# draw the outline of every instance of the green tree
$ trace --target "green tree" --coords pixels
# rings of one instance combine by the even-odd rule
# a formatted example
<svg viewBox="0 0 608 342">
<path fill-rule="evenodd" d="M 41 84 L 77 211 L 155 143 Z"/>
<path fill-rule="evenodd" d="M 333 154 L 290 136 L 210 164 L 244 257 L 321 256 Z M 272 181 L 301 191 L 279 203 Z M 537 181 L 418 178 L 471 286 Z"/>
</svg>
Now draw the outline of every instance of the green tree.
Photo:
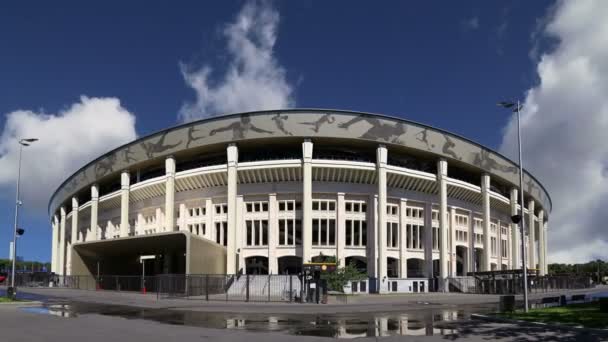
<svg viewBox="0 0 608 342">
<path fill-rule="evenodd" d="M 344 292 L 344 287 L 348 281 L 357 280 L 361 280 L 367 278 L 366 274 L 358 270 L 355 264 L 351 262 L 351 263 L 343 267 L 337 266 L 335 272 L 330 272 L 322 273 L 321 278 L 327 280 L 327 285 L 329 290 Z"/>
</svg>

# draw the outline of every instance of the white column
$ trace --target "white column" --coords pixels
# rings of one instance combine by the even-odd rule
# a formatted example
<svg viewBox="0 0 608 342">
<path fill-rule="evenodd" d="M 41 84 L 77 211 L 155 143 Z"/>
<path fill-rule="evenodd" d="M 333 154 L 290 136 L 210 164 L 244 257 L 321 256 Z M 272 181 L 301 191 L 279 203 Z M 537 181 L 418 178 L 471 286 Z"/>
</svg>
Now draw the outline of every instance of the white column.
<svg viewBox="0 0 608 342">
<path fill-rule="evenodd" d="M 491 271 L 491 236 L 490 223 L 491 219 L 490 214 L 490 176 L 487 174 L 483 174 L 481 178 L 481 191 L 482 201 L 483 235 L 483 255 L 481 267 L 481 271 Z"/>
<path fill-rule="evenodd" d="M 237 237 L 236 242 L 236 246 L 238 254 L 238 260 L 236 268 L 237 272 L 241 269 L 245 270 L 245 262 L 244 255 L 242 251 L 246 243 L 245 239 L 246 235 L 245 229 L 244 214 L 244 202 L 243 195 L 236 195 L 236 202 L 237 203 L 236 214 L 237 219 L 236 226 L 236 235 Z"/>
<path fill-rule="evenodd" d="M 538 252 L 539 258 L 538 263 L 539 265 L 540 275 L 543 276 L 546 274 L 545 265 L 545 254 L 544 249 L 545 251 L 544 238 L 545 233 L 544 230 L 544 210 L 540 209 L 538 216 L 539 237 L 538 238 L 539 242 L 538 243 Z"/>
<path fill-rule="evenodd" d="M 432 202 L 426 202 L 424 212 L 424 220 L 425 242 L 424 241 L 425 271 L 426 277 L 429 278 L 433 277 L 433 237 L 432 208 Z M 401 231 L 403 236 L 403 240 L 404 248 L 407 241 L 406 238 L 407 231 L 405 222 L 406 216 L 406 206 L 402 204 L 401 208 L 402 212 L 401 216 L 403 224 Z"/>
<path fill-rule="evenodd" d="M 475 257 L 475 243 L 474 216 L 472 211 L 469 211 L 468 222 L 468 246 L 469 244 L 468 253 L 468 272 L 475 272 L 480 271 L 475 267 L 476 262 Z"/>
<path fill-rule="evenodd" d="M 303 253 L 303 262 L 306 263 L 311 261 L 312 253 L 312 169 L 313 143 L 309 140 L 305 140 L 302 145 L 303 156 L 302 157 L 303 194 L 302 211 L 302 215 Z"/>
<path fill-rule="evenodd" d="M 377 212 L 378 202 L 378 195 L 370 195 L 367 216 L 367 235 L 368 233 L 366 250 L 367 256 L 367 264 L 368 276 L 374 278 L 378 278 L 378 230 Z"/>
<path fill-rule="evenodd" d="M 60 275 L 65 275 L 65 263 L 66 243 L 67 245 L 66 236 L 66 210 L 63 205 L 60 209 L 60 214 L 59 249 L 59 256 L 58 258 L 59 262 L 57 272 Z"/>
<path fill-rule="evenodd" d="M 400 254 L 399 261 L 400 267 L 399 274 L 400 278 L 407 278 L 407 255 L 406 218 L 407 200 L 402 198 L 401 197 L 399 208 L 399 240 Z M 427 208 L 425 208 L 425 226 L 424 230 L 425 234 L 424 236 L 425 260 L 428 253 L 429 248 L 428 239 L 428 230 L 426 222 Z M 432 240 L 431 245 L 432 247 Z"/>
<path fill-rule="evenodd" d="M 278 244 L 278 237 L 279 233 L 278 228 L 278 205 L 276 195 L 276 193 L 270 193 L 269 196 L 269 207 L 268 244 L 268 250 L 269 274 L 279 274 L 278 265 L 278 259 L 276 255 L 276 247 Z"/>
<path fill-rule="evenodd" d="M 123 171 L 121 174 L 121 202 L 120 225 L 120 237 L 127 237 L 129 233 L 129 203 L 130 181 L 130 175 L 128 171 Z"/>
<path fill-rule="evenodd" d="M 386 170 L 387 160 L 387 150 L 385 146 L 381 145 L 377 148 L 377 162 L 378 184 L 378 205 L 377 209 L 378 225 L 378 245 L 377 243 L 379 264 L 378 269 L 378 276 L 382 284 L 384 279 L 387 275 L 387 252 L 386 219 L 387 211 L 386 213 L 387 199 L 387 174 Z M 380 286 L 380 291 L 384 290 L 384 287 Z"/>
<path fill-rule="evenodd" d="M 215 237 L 213 236 L 213 232 L 215 228 L 214 225 L 214 221 L 213 217 L 215 213 L 213 203 L 211 198 L 207 198 L 205 201 L 206 221 L 205 237 L 210 240 L 215 241 Z M 185 214 L 184 217 L 186 217 Z M 186 229 L 188 228 L 183 228 Z"/>
<path fill-rule="evenodd" d="M 502 230 L 501 221 L 497 219 L 497 230 L 496 234 L 497 244 L 497 270 L 502 270 L 503 261 L 502 252 Z"/>
<path fill-rule="evenodd" d="M 52 224 L 52 247 L 51 268 L 51 272 L 53 272 L 57 273 L 58 265 L 58 252 L 59 244 L 58 240 L 59 234 L 59 221 L 57 215 L 53 215 Z"/>
<path fill-rule="evenodd" d="M 175 178 L 176 166 L 175 159 L 171 156 L 165 159 L 166 180 L 165 189 L 165 216 L 164 231 L 169 232 L 176 230 L 175 227 L 175 217 L 174 213 L 175 203 Z"/>
<path fill-rule="evenodd" d="M 227 148 L 227 162 L 228 166 L 227 175 L 227 202 L 228 207 L 227 224 L 227 272 L 229 274 L 234 274 L 237 272 L 236 265 L 236 242 L 237 236 L 236 232 L 237 220 L 237 175 L 238 153 L 238 147 L 234 144 L 230 144 Z"/>
<path fill-rule="evenodd" d="M 548 275 L 548 261 L 547 254 L 548 246 L 547 242 L 548 230 L 548 222 L 545 222 L 543 225 L 544 232 L 543 237 L 543 241 L 544 265 L 543 263 L 544 269 L 544 273 Z"/>
<path fill-rule="evenodd" d="M 336 225 L 337 233 L 337 252 L 336 257 L 339 262 L 340 266 L 346 266 L 346 263 L 344 255 L 345 242 L 345 232 L 346 234 L 345 225 L 345 194 L 341 192 L 337 194 L 337 220 Z"/>
<path fill-rule="evenodd" d="M 449 211 L 450 223 L 449 245 L 451 265 L 450 268 L 450 273 L 449 271 L 450 276 L 457 276 L 457 265 L 456 242 L 456 217 L 455 215 L 457 210 L 453 207 L 449 207 L 448 210 Z"/>
<path fill-rule="evenodd" d="M 89 241 L 94 241 L 98 239 L 99 230 L 98 223 L 98 215 L 99 193 L 99 188 L 97 184 L 91 185 L 91 211 L 90 222 L 91 236 Z"/>
<path fill-rule="evenodd" d="M 446 279 L 448 276 L 448 223 L 447 200 L 447 181 L 448 163 L 444 160 L 440 160 L 437 165 L 437 177 L 439 192 L 439 228 L 441 236 L 439 249 L 440 253 L 440 290 L 447 291 L 445 285 Z"/>
<path fill-rule="evenodd" d="M 511 231 L 511 269 L 520 269 L 521 267 L 518 255 L 519 255 L 520 244 L 519 235 L 519 225 L 514 223 L 510 223 Z M 511 216 L 518 215 L 518 188 L 512 188 L 510 192 L 510 200 Z"/>
<path fill-rule="evenodd" d="M 73 244 L 78 242 L 78 200 L 75 196 L 72 199 L 72 206 L 71 229 L 71 236 L 69 242 L 67 253 L 67 270 L 65 274 L 72 275 L 72 264 Z"/>
<path fill-rule="evenodd" d="M 529 267 L 535 269 L 536 269 L 535 246 L 535 229 L 536 225 L 534 219 L 535 204 L 533 200 L 530 200 L 528 203 L 528 244 L 528 253 Z"/>
<path fill-rule="evenodd" d="M 185 231 L 189 231 L 188 228 L 186 221 L 189 214 L 185 203 L 180 203 L 178 207 L 179 215 L 178 226 L 179 224 L 179 230 Z M 210 215 L 209 214 L 207 210 L 203 204 L 202 208 L 204 208 L 206 212 L 206 215 Z M 210 228 L 206 224 L 206 230 Z"/>
</svg>

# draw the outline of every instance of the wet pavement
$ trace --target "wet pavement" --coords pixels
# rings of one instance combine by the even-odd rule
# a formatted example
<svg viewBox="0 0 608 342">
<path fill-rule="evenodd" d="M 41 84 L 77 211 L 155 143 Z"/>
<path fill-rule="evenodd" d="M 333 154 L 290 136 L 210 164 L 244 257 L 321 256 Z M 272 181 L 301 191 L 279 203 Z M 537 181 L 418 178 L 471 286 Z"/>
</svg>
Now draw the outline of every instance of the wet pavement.
<svg viewBox="0 0 608 342">
<path fill-rule="evenodd" d="M 68 319 L 86 315 L 98 315 L 147 320 L 165 324 L 221 329 L 285 333 L 294 335 L 347 338 L 386 336 L 404 336 L 408 335 L 419 336 L 451 335 L 459 333 L 459 324 L 469 321 L 471 313 L 486 313 L 495 311 L 496 305 L 471 306 L 463 305 L 453 309 L 437 308 L 419 309 L 409 312 L 332 314 L 259 314 L 213 313 L 187 310 L 139 308 L 124 306 L 47 300 L 42 306 L 19 308 L 25 312 L 58 316 Z"/>
</svg>

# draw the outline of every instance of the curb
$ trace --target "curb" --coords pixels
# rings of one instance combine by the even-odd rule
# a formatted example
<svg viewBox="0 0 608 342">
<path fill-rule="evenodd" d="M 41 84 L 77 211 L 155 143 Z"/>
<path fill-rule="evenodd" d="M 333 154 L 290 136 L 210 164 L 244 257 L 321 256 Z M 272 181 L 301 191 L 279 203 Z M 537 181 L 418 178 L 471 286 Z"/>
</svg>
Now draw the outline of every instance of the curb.
<svg viewBox="0 0 608 342">
<path fill-rule="evenodd" d="M 520 320 L 499 317 L 491 315 L 475 314 L 471 314 L 471 319 L 478 319 L 491 322 L 508 323 L 524 325 L 530 325 L 540 327 L 556 329 L 563 330 L 567 330 L 579 332 L 592 333 L 608 335 L 608 329 L 579 327 L 577 326 L 571 326 L 549 323 L 548 323 Z"/>
<path fill-rule="evenodd" d="M 13 302 L 6 302 L 0 303 L 0 307 L 4 306 L 11 307 L 30 306 L 38 306 L 43 305 L 43 302 L 37 301 L 15 301 Z"/>
</svg>

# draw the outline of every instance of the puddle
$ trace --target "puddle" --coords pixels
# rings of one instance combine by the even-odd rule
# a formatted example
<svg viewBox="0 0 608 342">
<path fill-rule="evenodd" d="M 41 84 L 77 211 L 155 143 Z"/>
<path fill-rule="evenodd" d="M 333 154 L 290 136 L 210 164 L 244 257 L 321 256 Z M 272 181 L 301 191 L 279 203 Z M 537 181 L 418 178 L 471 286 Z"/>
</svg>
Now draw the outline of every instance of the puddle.
<svg viewBox="0 0 608 342">
<path fill-rule="evenodd" d="M 491 307 L 471 307 L 456 309 L 426 309 L 403 313 L 363 313 L 315 315 L 309 314 L 250 314 L 214 313 L 165 309 L 143 309 L 123 306 L 82 303 L 72 303 L 66 304 L 48 303 L 40 307 L 25 307 L 20 309 L 26 312 L 51 315 L 69 318 L 81 315 L 101 315 L 154 321 L 165 324 L 193 326 L 220 329 L 236 329 L 252 331 L 273 331 L 296 335 L 348 338 L 386 336 L 415 335 L 413 336 L 449 335 L 458 333 L 458 322 L 470 320 L 470 314 L 493 311 Z"/>
</svg>

